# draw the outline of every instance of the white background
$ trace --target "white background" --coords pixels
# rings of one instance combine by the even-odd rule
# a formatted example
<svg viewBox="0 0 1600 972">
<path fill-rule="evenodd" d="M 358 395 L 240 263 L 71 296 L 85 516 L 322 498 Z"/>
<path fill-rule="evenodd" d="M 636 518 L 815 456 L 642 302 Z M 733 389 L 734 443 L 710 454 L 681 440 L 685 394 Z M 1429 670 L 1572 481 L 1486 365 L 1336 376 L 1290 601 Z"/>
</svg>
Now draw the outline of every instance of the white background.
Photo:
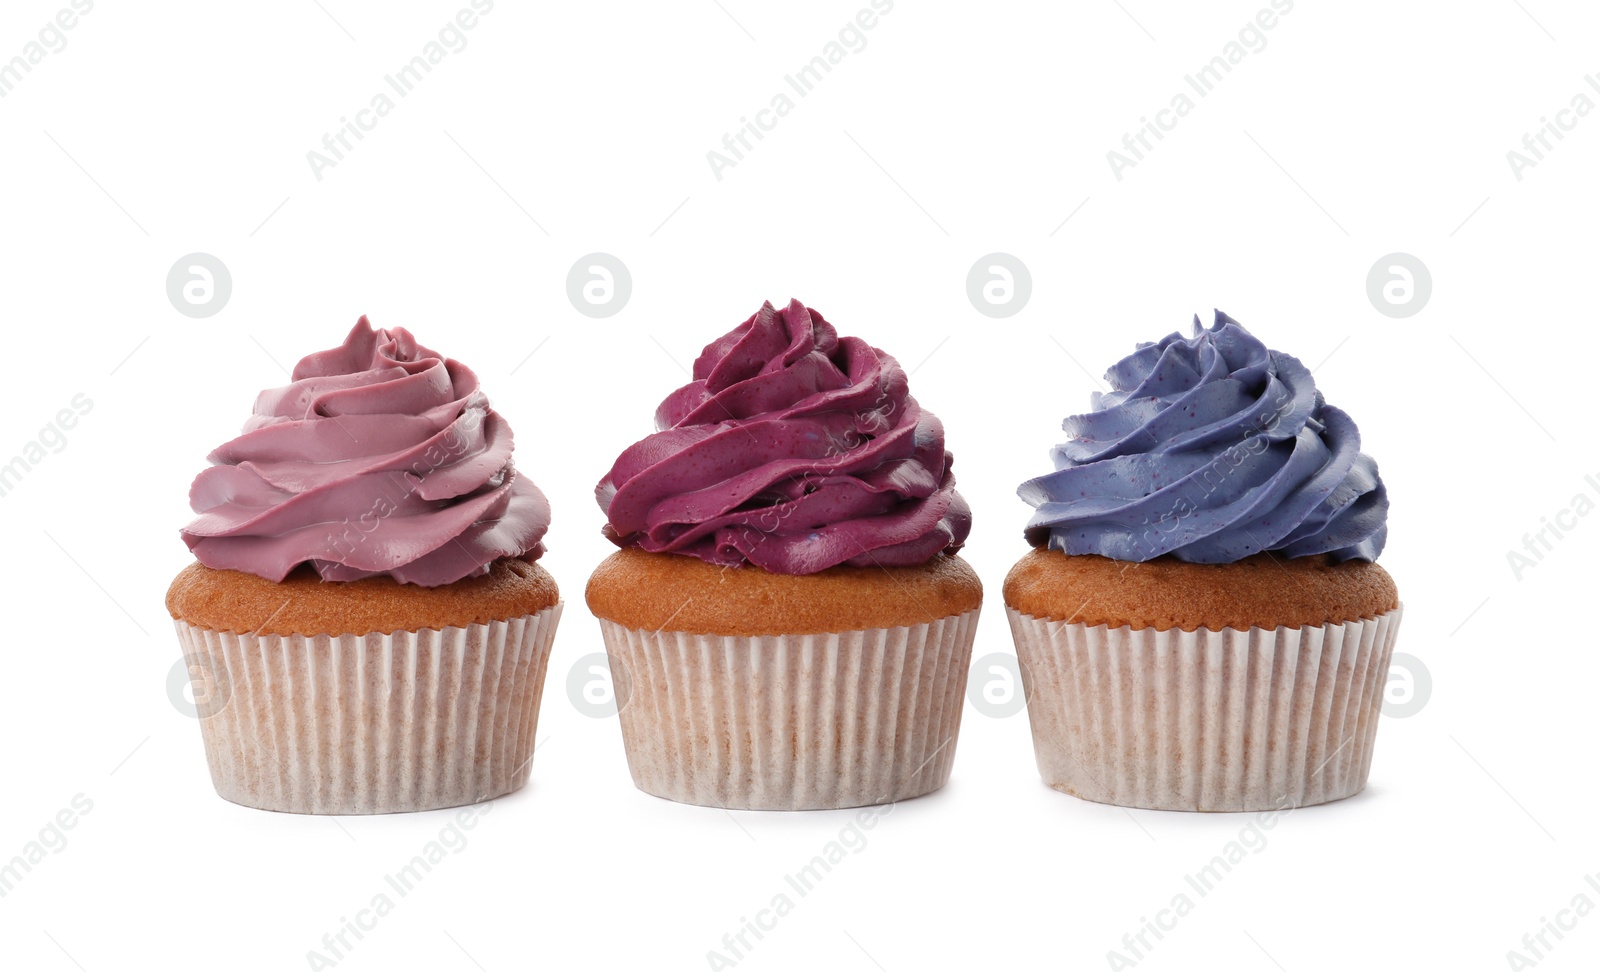
<svg viewBox="0 0 1600 972">
<path fill-rule="evenodd" d="M 1593 426 L 1597 116 L 1588 116 L 1519 181 L 1505 155 L 1600 73 L 1600 10 L 1553 0 L 1412 4 L 1302 1 L 1140 164 L 1115 178 L 1105 156 L 1226 45 L 1266 2 L 900 3 L 720 182 L 705 156 L 847 25 L 867 0 L 776 6 L 741 0 L 589 5 L 499 1 L 466 40 L 319 182 L 306 158 L 467 2 L 100 3 L 0 101 L 0 283 L 6 344 L 0 462 L 18 453 L 79 392 L 94 408 L 1 502 L 7 631 L 0 680 L 0 861 L 20 852 L 79 793 L 93 802 L 68 839 L 0 900 L 5 967 L 101 972 L 133 965 L 293 970 L 451 820 L 451 812 L 335 819 L 271 814 L 226 804 L 211 790 L 196 724 L 169 700 L 165 681 L 179 654 L 162 595 L 188 557 L 179 537 L 190 479 L 297 357 L 336 344 L 361 312 L 473 366 L 516 432 L 518 464 L 553 500 L 547 558 L 568 602 L 552 659 L 530 786 L 500 801 L 448 858 L 337 966 L 342 969 L 699 968 L 854 816 L 728 812 L 667 804 L 632 788 L 615 720 L 581 715 L 565 696 L 568 668 L 602 644 L 580 595 L 589 570 L 609 551 L 590 490 L 705 344 L 769 300 L 796 296 L 906 363 L 919 401 L 942 417 L 976 524 L 966 553 L 990 591 L 975 654 L 1011 653 L 998 587 L 1025 547 L 1016 483 L 1049 469 L 1046 452 L 1112 360 L 1217 306 L 1312 367 L 1327 398 L 1355 416 L 1393 496 L 1387 566 L 1408 608 L 1398 648 L 1427 664 L 1434 691 L 1418 715 L 1382 720 L 1369 788 L 1345 803 L 1293 812 L 1137 966 L 1142 969 L 1507 968 L 1507 952 L 1569 905 L 1600 865 L 1594 830 L 1594 568 L 1600 517 L 1587 517 L 1518 580 L 1506 556 L 1600 477 Z M 989 719 L 969 705 L 949 786 L 896 808 L 737 968 L 1100 967 L 1251 819 L 1120 810 L 1049 791 L 1037 778 L 1025 715 Z M 1012 318 L 980 316 L 964 295 L 968 268 L 992 250 L 1014 254 L 1032 270 L 1032 299 Z M 568 268 L 593 250 L 617 255 L 632 270 L 633 297 L 615 317 L 583 317 L 565 296 Z M 213 253 L 232 270 L 232 297 L 215 317 L 180 316 L 163 290 L 169 267 L 190 252 Z M 1434 292 L 1416 316 L 1384 317 L 1365 295 L 1369 267 L 1396 250 L 1428 264 Z M 66 0 L 11 0 L 0 11 L 0 62 L 20 54 Z M 1592 969 L 1600 952 L 1600 917 L 1585 916 L 1538 968 Z"/>
</svg>

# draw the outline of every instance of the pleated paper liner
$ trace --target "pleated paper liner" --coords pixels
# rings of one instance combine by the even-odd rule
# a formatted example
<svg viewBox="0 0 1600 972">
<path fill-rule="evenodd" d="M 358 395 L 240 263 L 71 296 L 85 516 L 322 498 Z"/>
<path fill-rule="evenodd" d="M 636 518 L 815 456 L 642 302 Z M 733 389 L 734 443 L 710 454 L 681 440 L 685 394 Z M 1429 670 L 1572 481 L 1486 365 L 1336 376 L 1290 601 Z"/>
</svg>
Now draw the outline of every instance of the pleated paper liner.
<svg viewBox="0 0 1600 972">
<path fill-rule="evenodd" d="M 535 728 L 550 649 L 563 604 L 558 603 L 535 614 L 492 623 L 388 634 L 321 636 L 237 635 L 175 622 L 187 662 L 205 683 L 200 729 L 214 785 L 222 798 L 254 808 L 309 814 L 369 814 L 423 810 L 477 803 L 521 788 L 530 775 Z"/>
<path fill-rule="evenodd" d="M 1048 785 L 1088 800 L 1130 807 L 1195 811 L 1252 811 L 1312 805 L 1349 797 L 1365 787 L 1401 608 L 1367 619 L 1320 626 L 1181 631 L 1093 626 L 1031 617 L 1007 608 L 1019 658 L 1039 771 Z"/>
<path fill-rule="evenodd" d="M 929 793 L 945 784 L 952 766 L 979 609 L 926 624 L 828 634 L 727 636 L 629 629 L 600 620 L 619 697 L 619 715 L 627 759 L 635 784 L 644 792 L 682 803 L 728 808 L 790 810 L 852 807 L 892 802 Z"/>
</svg>

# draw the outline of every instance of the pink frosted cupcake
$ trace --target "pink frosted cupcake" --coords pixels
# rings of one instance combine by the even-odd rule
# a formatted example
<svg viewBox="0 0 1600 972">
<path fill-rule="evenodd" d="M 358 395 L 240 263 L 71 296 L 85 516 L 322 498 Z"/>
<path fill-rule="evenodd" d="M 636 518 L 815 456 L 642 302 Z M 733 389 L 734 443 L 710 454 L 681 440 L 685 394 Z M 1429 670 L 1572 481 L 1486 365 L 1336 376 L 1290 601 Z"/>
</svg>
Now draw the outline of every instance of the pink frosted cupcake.
<svg viewBox="0 0 1600 972">
<path fill-rule="evenodd" d="M 463 805 L 519 789 L 529 776 L 541 689 L 561 605 L 554 579 L 536 563 L 551 516 L 544 495 L 512 466 L 512 430 L 488 402 L 473 371 L 420 345 L 406 329 L 375 330 L 363 316 L 341 346 L 300 360 L 289 385 L 261 392 L 243 434 L 215 450 L 190 490 L 197 517 L 181 534 L 197 558 L 172 583 L 166 600 L 204 707 L 199 725 L 217 793 L 246 806 L 303 813 L 381 813 Z"/>
</svg>

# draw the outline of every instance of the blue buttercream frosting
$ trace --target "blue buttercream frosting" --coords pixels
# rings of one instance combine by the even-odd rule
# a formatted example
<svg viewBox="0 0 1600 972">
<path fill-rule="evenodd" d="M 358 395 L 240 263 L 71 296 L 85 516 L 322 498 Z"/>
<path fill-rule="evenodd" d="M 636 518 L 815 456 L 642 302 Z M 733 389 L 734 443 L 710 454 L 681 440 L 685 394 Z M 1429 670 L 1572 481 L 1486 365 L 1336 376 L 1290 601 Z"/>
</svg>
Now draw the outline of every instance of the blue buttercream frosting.
<svg viewBox="0 0 1600 972">
<path fill-rule="evenodd" d="M 1070 439 L 1050 451 L 1056 471 L 1021 484 L 1019 495 L 1037 510 L 1024 531 L 1029 542 L 1075 555 L 1094 554 L 1136 563 L 1167 555 L 1193 563 L 1227 563 L 1265 551 L 1285 557 L 1325 554 L 1333 561 L 1376 560 L 1385 543 L 1388 499 L 1374 460 L 1361 452 L 1358 428 L 1345 412 L 1325 403 L 1307 368 L 1296 358 L 1269 348 L 1220 310 L 1209 329 L 1196 317 L 1191 338 L 1174 333 L 1156 343 L 1144 343 L 1106 372 L 1112 391 L 1093 393 L 1090 412 L 1069 417 L 1062 424 Z"/>
</svg>

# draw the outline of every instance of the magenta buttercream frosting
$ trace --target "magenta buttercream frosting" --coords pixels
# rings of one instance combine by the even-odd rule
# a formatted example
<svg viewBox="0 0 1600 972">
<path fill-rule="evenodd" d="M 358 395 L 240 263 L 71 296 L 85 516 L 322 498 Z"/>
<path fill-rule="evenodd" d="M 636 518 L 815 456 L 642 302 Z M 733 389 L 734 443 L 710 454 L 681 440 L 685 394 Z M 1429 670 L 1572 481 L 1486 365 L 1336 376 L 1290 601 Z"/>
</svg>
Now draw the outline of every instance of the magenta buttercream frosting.
<svg viewBox="0 0 1600 972">
<path fill-rule="evenodd" d="M 843 337 L 817 312 L 793 300 L 780 312 L 769 302 L 745 322 L 707 346 L 694 365 L 693 380 L 666 397 L 655 414 L 657 431 L 625 450 L 595 492 L 609 519 L 605 533 L 620 546 L 688 555 L 719 565 L 752 564 L 779 574 L 809 574 L 834 566 L 911 566 L 960 550 L 972 526 L 969 507 L 957 491 L 941 423 L 909 394 L 907 376 L 896 359 L 854 337 Z"/>
<path fill-rule="evenodd" d="M 405 328 L 375 329 L 363 315 L 341 346 L 304 357 L 295 367 L 288 385 L 261 392 L 240 436 L 214 450 L 189 491 L 196 519 L 180 532 L 198 560 L 210 568 L 241 570 L 278 582 L 301 564 L 311 564 L 325 581 L 347 581 L 386 574 L 399 582 L 431 587 L 486 573 L 490 563 L 502 557 L 538 558 L 551 513 L 545 495 L 512 465 L 513 431 L 481 391 L 474 371 L 421 345 Z"/>
</svg>

